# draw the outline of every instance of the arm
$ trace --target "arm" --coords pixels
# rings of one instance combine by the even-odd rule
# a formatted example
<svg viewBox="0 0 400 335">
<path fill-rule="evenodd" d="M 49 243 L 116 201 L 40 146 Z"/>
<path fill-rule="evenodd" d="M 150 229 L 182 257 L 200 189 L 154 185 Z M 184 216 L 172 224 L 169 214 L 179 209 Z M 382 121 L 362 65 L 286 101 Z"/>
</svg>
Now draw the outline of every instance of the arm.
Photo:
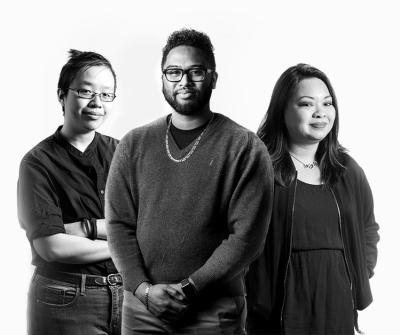
<svg viewBox="0 0 400 335">
<path fill-rule="evenodd" d="M 68 263 L 88 263 L 109 258 L 110 255 L 107 249 L 107 243 L 103 241 L 92 241 L 85 238 L 65 234 L 65 229 L 62 217 L 62 210 L 60 207 L 57 192 L 47 168 L 40 161 L 30 158 L 21 162 L 18 184 L 18 212 L 20 223 L 27 233 L 28 239 L 32 241 L 32 244 L 36 252 L 44 259 L 50 262 L 54 261 Z"/>
<path fill-rule="evenodd" d="M 366 252 L 366 260 L 369 276 L 372 277 L 374 273 L 374 269 L 376 265 L 377 259 L 377 244 L 379 240 L 379 236 L 378 231 L 379 227 L 375 220 L 373 198 L 371 190 L 368 182 L 364 173 L 362 171 L 361 193 L 362 201 L 362 207 L 364 211 L 363 215 L 364 217 L 365 248 Z"/>
<path fill-rule="evenodd" d="M 162 284 L 158 284 L 150 286 L 148 294 L 148 310 L 161 320 L 167 323 L 175 322 L 181 319 L 188 307 L 187 301 L 178 284 L 174 285 Z M 144 304 L 146 304 L 145 297 L 145 290 L 149 283 L 145 282 L 139 285 L 135 292 L 136 297 Z"/>
<path fill-rule="evenodd" d="M 129 145 L 127 143 L 128 139 L 125 137 L 118 146 L 113 158 L 108 177 L 106 189 L 106 204 L 105 211 L 108 240 L 112 257 L 118 269 L 123 276 L 125 289 L 132 291 L 145 305 L 145 290 L 150 281 L 147 276 L 136 234 L 137 222 L 137 196 L 138 192 L 134 176 L 135 165 L 131 161 Z M 148 300 L 148 307 L 150 311 L 161 320 L 165 322 L 174 322 L 182 317 L 182 313 L 186 310 L 186 306 L 178 291 L 169 285 L 163 284 L 152 285 L 149 291 Z"/>
<path fill-rule="evenodd" d="M 254 137 L 249 137 L 246 150 L 242 154 L 235 175 L 238 177 L 227 209 L 227 218 L 229 233 L 228 237 L 221 243 L 201 268 L 190 275 L 196 287 L 200 291 L 210 284 L 231 279 L 246 268 L 262 250 L 271 217 L 273 193 L 273 168 L 268 152 L 264 144 Z"/>
<path fill-rule="evenodd" d="M 131 140 L 127 134 L 121 141 L 114 154 L 107 180 L 105 199 L 105 206 L 106 228 L 111 255 L 119 271 L 123 275 L 125 289 L 135 292 L 138 286 L 143 282 L 150 282 L 145 270 L 141 253 L 136 236 L 137 220 L 137 196 L 138 192 L 134 177 L 135 166 L 130 155 L 129 141 Z"/>
<path fill-rule="evenodd" d="M 78 222 L 66 223 L 64 224 L 65 230 L 67 235 L 73 235 L 83 237 L 88 237 L 88 233 L 86 230 L 82 225 L 81 221 L 76 221 Z M 107 240 L 107 237 L 105 223 L 105 219 L 96 219 L 97 231 L 97 239 L 102 240 Z"/>
<path fill-rule="evenodd" d="M 96 262 L 110 258 L 110 254 L 108 249 L 107 242 L 98 240 L 93 241 L 86 238 L 59 233 L 49 236 L 38 238 L 33 240 L 33 245 L 37 253 L 48 262 L 56 262 L 74 264 L 82 264 Z"/>
</svg>

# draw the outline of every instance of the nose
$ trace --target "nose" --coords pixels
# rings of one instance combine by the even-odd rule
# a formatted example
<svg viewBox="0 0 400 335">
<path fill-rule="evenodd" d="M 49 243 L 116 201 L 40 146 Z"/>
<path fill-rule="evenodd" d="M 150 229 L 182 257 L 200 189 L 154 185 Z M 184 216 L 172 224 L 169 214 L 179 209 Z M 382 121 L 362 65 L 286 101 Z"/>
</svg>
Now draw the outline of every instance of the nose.
<svg viewBox="0 0 400 335">
<path fill-rule="evenodd" d="M 319 104 L 318 105 L 317 103 L 316 108 L 313 114 L 313 117 L 318 118 L 322 118 L 326 116 L 326 112 L 324 106 L 323 106 Z"/>
<path fill-rule="evenodd" d="M 191 81 L 187 72 L 184 72 L 182 78 L 179 83 L 181 86 L 185 86 L 193 84 L 193 82 Z"/>
<path fill-rule="evenodd" d="M 92 99 L 90 100 L 90 104 L 94 107 L 101 108 L 102 106 L 102 102 L 100 98 L 100 93 L 96 93 Z"/>
</svg>

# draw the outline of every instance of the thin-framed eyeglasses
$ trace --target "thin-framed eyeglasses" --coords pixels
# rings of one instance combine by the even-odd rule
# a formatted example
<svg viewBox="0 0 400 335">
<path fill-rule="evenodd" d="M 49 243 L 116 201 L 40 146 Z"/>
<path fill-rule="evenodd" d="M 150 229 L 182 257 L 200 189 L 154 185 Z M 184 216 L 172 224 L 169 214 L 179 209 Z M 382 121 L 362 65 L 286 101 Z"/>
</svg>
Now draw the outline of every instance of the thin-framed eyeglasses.
<svg viewBox="0 0 400 335">
<path fill-rule="evenodd" d="M 195 82 L 200 82 L 205 80 L 207 72 L 208 73 L 210 73 L 215 72 L 211 69 L 208 69 L 200 67 L 195 67 L 197 68 L 190 68 L 185 70 L 180 68 L 168 68 L 163 70 L 163 73 L 168 81 L 173 82 L 177 82 L 181 81 L 184 75 L 187 74 L 189 80 Z"/>
<path fill-rule="evenodd" d="M 104 92 L 100 92 L 98 93 L 90 90 L 84 89 L 80 89 L 68 88 L 68 90 L 71 90 L 77 93 L 79 97 L 86 99 L 92 99 L 96 96 L 99 96 L 100 100 L 104 102 L 111 102 L 115 99 L 116 95 L 113 93 Z"/>
</svg>

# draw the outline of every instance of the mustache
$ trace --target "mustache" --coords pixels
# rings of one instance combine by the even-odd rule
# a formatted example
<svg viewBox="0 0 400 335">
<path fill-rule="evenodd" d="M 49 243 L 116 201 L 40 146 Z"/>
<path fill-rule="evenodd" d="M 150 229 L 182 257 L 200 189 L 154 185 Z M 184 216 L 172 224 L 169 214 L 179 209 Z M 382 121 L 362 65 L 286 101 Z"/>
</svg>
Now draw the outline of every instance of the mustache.
<svg viewBox="0 0 400 335">
<path fill-rule="evenodd" d="M 196 90 L 189 88 L 182 88 L 178 89 L 176 92 L 175 90 L 175 95 L 181 93 L 196 93 Z"/>
</svg>

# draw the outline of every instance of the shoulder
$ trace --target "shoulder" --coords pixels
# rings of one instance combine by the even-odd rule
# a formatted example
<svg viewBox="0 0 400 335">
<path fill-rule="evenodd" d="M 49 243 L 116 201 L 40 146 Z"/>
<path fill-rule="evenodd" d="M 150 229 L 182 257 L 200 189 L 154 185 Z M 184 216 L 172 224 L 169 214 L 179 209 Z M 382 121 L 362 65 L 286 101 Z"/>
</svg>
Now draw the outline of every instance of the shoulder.
<svg viewBox="0 0 400 335">
<path fill-rule="evenodd" d="M 225 132 L 234 136 L 246 137 L 250 134 L 253 134 L 250 130 L 239 124 L 223 114 L 215 113 L 215 122 L 220 130 L 222 130 Z"/>
<path fill-rule="evenodd" d="M 361 183 L 366 181 L 366 177 L 364 171 L 357 161 L 347 153 L 342 153 L 342 161 L 345 168 L 344 174 L 343 175 L 343 179 L 350 181 L 357 182 Z"/>
<path fill-rule="evenodd" d="M 117 150 L 117 155 L 130 156 L 142 152 L 141 148 L 152 148 L 165 138 L 166 122 L 166 118 L 165 116 L 152 122 L 139 127 L 133 129 L 123 136 L 119 143 Z"/>
<path fill-rule="evenodd" d="M 37 144 L 24 155 L 21 161 L 21 165 L 26 164 L 40 162 L 52 152 L 56 150 L 56 142 L 53 134 L 43 140 Z"/>
<path fill-rule="evenodd" d="M 125 135 L 122 138 L 120 143 L 125 145 L 129 143 L 131 143 L 148 136 L 151 135 L 160 134 L 164 132 L 165 131 L 166 123 L 166 118 L 165 116 L 149 123 L 131 130 Z"/>
<path fill-rule="evenodd" d="M 266 147 L 264 144 L 255 133 L 243 126 L 239 124 L 222 114 L 215 113 L 217 119 L 218 125 L 218 132 L 222 138 L 228 138 L 238 144 L 243 145 L 249 150 L 259 150 L 264 152 L 267 151 Z"/>
</svg>

